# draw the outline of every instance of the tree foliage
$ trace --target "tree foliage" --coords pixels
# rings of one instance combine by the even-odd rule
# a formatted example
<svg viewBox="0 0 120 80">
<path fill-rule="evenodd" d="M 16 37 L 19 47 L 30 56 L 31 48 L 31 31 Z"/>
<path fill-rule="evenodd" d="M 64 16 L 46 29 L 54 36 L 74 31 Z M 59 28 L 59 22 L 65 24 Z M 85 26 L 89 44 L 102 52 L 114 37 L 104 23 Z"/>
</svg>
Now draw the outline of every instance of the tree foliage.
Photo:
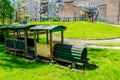
<svg viewBox="0 0 120 80">
<path fill-rule="evenodd" d="M 14 9 L 13 5 L 12 5 L 10 0 L 0 0 L 0 19 L 2 19 L 2 22 L 4 25 L 5 21 L 5 20 L 10 19 L 14 18 L 13 17 Z"/>
</svg>

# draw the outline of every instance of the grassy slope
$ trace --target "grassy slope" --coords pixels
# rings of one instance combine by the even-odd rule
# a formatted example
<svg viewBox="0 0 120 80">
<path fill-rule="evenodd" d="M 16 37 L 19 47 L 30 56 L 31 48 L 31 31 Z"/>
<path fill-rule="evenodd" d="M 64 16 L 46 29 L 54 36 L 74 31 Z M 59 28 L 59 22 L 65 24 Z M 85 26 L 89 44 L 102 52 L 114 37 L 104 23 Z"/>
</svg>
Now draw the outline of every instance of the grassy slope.
<svg viewBox="0 0 120 80">
<path fill-rule="evenodd" d="M 88 49 L 88 56 L 90 59 L 90 61 L 93 65 L 86 67 L 85 74 L 81 73 L 73 72 L 71 70 L 67 69 L 60 69 L 58 68 L 54 65 L 50 65 L 43 63 L 41 63 L 34 61 L 23 58 L 18 57 L 13 55 L 9 55 L 4 53 L 4 47 L 2 43 L 0 43 L 0 79 L 3 80 L 118 80 L 120 75 L 120 58 L 119 60 L 120 54 L 120 50 L 111 50 L 93 49 Z"/>
<path fill-rule="evenodd" d="M 104 23 L 97 22 L 97 23 L 84 22 L 80 21 L 81 22 L 32 22 L 28 24 L 50 24 L 57 25 L 55 24 L 59 25 L 63 25 L 67 27 L 67 30 L 65 32 L 65 37 L 68 38 L 83 39 L 100 39 L 109 38 L 113 38 L 120 37 L 119 32 L 120 34 L 120 29 L 119 27 Z M 59 34 L 56 36 L 60 36 Z"/>
</svg>

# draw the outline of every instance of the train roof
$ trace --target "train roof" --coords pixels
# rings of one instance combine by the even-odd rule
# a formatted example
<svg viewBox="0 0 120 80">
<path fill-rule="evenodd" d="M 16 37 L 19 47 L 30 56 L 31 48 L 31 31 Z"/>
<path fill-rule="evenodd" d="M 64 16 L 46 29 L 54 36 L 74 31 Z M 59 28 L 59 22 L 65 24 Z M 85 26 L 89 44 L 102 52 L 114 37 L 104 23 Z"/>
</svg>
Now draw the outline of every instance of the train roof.
<svg viewBox="0 0 120 80">
<path fill-rule="evenodd" d="M 63 31 L 67 29 L 66 28 L 65 26 L 57 25 L 39 25 L 37 26 L 31 27 L 30 30 L 49 30 L 53 32 L 59 31 Z"/>
<path fill-rule="evenodd" d="M 20 24 L 16 25 L 12 25 L 1 27 L 1 29 L 10 29 L 14 30 L 21 29 L 30 29 L 28 28 L 32 27 L 36 25 L 23 24 Z"/>
<path fill-rule="evenodd" d="M 41 25 L 35 25 L 23 24 L 20 24 L 16 25 L 12 25 L 1 27 L 0 28 L 1 29 L 7 29 L 16 30 L 21 29 L 25 30 L 23 29 L 36 30 L 49 30 L 53 32 L 59 31 L 63 31 L 67 29 L 66 28 L 65 26 L 57 25 L 47 25 L 49 24 Z"/>
</svg>

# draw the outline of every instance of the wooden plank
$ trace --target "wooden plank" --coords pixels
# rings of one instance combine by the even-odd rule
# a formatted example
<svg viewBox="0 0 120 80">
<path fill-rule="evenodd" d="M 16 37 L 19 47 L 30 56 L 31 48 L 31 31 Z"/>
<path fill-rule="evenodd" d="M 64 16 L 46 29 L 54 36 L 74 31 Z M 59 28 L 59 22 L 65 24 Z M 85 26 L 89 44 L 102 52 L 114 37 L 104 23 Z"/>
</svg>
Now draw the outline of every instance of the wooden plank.
<svg viewBox="0 0 120 80">
<path fill-rule="evenodd" d="M 81 70 L 75 69 L 73 67 L 72 71 L 76 72 L 80 72 L 85 73 L 85 70 Z"/>
<path fill-rule="evenodd" d="M 11 54 L 9 53 L 14 54 L 14 51 L 8 50 L 7 50 L 4 52 Z"/>
<path fill-rule="evenodd" d="M 51 62 L 53 58 L 52 55 L 52 31 L 50 29 L 50 58 Z"/>
<path fill-rule="evenodd" d="M 50 63 L 50 58 L 37 55 L 36 60 L 37 61 Z"/>
<path fill-rule="evenodd" d="M 16 46 L 15 35 L 15 31 L 13 29 L 13 37 L 14 35 L 13 39 L 14 43 L 14 47 L 15 53 L 13 54 L 16 54 Z"/>
<path fill-rule="evenodd" d="M 54 58 L 55 60 L 60 61 L 66 62 L 69 63 L 74 63 L 72 61 L 66 60 L 59 58 Z"/>
<path fill-rule="evenodd" d="M 35 59 L 35 57 L 33 56 L 29 56 L 27 55 L 26 57 L 31 59 Z"/>
<path fill-rule="evenodd" d="M 84 63 L 78 63 L 77 61 L 76 65 L 83 66 L 84 66 Z"/>
<path fill-rule="evenodd" d="M 20 51 L 25 52 L 25 50 L 22 50 L 16 49 L 16 51 Z"/>
<path fill-rule="evenodd" d="M 6 48 L 12 49 L 16 49 L 14 48 L 13 48 L 6 46 Z"/>
<path fill-rule="evenodd" d="M 5 51 L 6 49 L 6 30 L 4 28 L 4 33 L 5 45 Z"/>
<path fill-rule="evenodd" d="M 20 41 L 24 43 L 26 41 L 24 40 L 15 39 L 15 41 Z"/>
<path fill-rule="evenodd" d="M 34 42 L 35 54 L 35 58 L 37 55 L 37 51 L 36 42 L 37 44 L 36 39 L 36 31 L 34 31 Z"/>
<path fill-rule="evenodd" d="M 61 42 L 63 45 L 64 41 L 64 33 L 65 32 L 61 31 Z"/>
<path fill-rule="evenodd" d="M 37 42 L 39 42 L 39 31 L 37 31 Z"/>
<path fill-rule="evenodd" d="M 48 30 L 46 30 L 46 42 L 48 45 L 48 38 L 49 40 L 48 34 Z"/>
<path fill-rule="evenodd" d="M 25 54 L 26 56 L 28 52 L 27 39 L 28 35 L 27 34 L 27 30 L 24 30 L 24 36 L 25 48 Z"/>
<path fill-rule="evenodd" d="M 13 40 L 13 38 L 6 38 L 6 40 Z"/>
<path fill-rule="evenodd" d="M 70 67 L 59 65 L 56 66 L 62 69 L 68 69 Z"/>
</svg>

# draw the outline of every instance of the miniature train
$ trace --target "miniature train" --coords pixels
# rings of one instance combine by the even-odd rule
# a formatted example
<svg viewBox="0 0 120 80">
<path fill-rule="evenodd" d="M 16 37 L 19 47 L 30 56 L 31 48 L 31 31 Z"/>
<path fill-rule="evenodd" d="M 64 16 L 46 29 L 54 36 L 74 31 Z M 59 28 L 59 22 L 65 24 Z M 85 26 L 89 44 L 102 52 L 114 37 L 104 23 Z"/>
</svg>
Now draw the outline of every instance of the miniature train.
<svg viewBox="0 0 120 80">
<path fill-rule="evenodd" d="M 18 55 L 23 56 L 34 59 L 42 61 L 46 61 L 50 62 L 55 61 L 60 61 L 70 63 L 76 65 L 80 63 L 84 63 L 88 61 L 87 54 L 87 48 L 85 46 L 73 45 L 68 44 L 64 44 L 64 32 L 66 29 L 66 27 L 65 26 L 55 25 L 32 25 L 18 24 L 20 25 L 8 26 L 0 28 L 4 31 L 5 47 L 5 52 L 8 53 L 12 53 Z M 53 40 L 53 33 L 55 32 L 61 32 L 61 41 L 57 41 Z M 46 35 L 46 43 L 42 44 L 39 39 L 41 39 L 38 37 L 42 35 L 40 34 L 44 35 L 42 34 Z"/>
</svg>

